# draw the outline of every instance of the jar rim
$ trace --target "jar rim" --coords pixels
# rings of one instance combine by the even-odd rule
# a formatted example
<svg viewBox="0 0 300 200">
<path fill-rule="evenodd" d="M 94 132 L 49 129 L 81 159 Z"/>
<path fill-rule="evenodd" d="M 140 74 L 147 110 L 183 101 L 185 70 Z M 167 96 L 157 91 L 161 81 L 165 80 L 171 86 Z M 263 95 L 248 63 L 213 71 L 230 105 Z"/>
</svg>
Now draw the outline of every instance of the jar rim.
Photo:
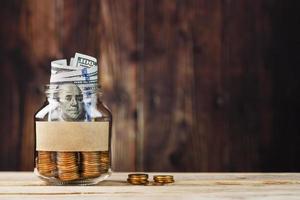
<svg viewBox="0 0 300 200">
<path fill-rule="evenodd" d="M 89 97 L 93 95 L 94 94 L 102 95 L 101 88 L 102 87 L 98 84 L 79 84 L 69 83 L 66 83 L 62 84 L 48 84 L 44 85 L 44 91 L 47 97 L 47 98 L 51 98 L 55 99 L 58 98 L 59 94 L 62 90 L 65 90 L 65 88 L 74 87 L 78 88 L 83 95 L 85 97 Z"/>
</svg>

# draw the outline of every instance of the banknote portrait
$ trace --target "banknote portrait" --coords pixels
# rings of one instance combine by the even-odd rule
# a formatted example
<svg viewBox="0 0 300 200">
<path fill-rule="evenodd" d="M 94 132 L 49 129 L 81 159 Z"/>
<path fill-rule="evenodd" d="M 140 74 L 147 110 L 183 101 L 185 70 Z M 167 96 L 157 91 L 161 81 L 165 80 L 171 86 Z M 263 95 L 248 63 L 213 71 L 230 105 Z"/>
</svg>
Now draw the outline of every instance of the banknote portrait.
<svg viewBox="0 0 300 200">
<path fill-rule="evenodd" d="M 79 87 L 74 84 L 63 84 L 59 86 L 59 92 L 58 97 L 59 95 L 59 101 L 61 109 L 61 118 L 66 121 L 79 121 L 84 119 L 85 113 L 83 98 L 82 92 Z"/>
</svg>

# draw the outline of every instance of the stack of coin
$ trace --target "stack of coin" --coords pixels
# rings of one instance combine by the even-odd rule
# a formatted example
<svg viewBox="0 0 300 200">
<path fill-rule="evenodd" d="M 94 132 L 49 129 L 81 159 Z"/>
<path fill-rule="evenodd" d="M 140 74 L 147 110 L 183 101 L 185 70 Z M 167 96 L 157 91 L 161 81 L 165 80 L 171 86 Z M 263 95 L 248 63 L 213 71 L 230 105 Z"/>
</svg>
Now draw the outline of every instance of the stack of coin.
<svg viewBox="0 0 300 200">
<path fill-rule="evenodd" d="M 174 181 L 174 180 L 173 176 L 169 175 L 157 175 L 153 177 L 154 182 L 157 183 L 166 184 L 175 182 Z"/>
<path fill-rule="evenodd" d="M 82 176 L 86 178 L 88 178 L 97 177 L 101 175 L 100 168 L 100 153 L 98 152 L 83 152 L 81 153 L 82 157 Z"/>
<path fill-rule="evenodd" d="M 56 166 L 53 158 L 53 152 L 45 151 L 38 151 L 37 161 L 37 167 L 40 174 L 47 177 L 51 177 L 54 176 L 54 172 L 56 168 Z"/>
<path fill-rule="evenodd" d="M 75 152 L 57 152 L 57 160 L 58 176 L 60 180 L 64 181 L 68 181 L 75 180 L 79 178 L 79 175 L 77 161 L 77 153 Z"/>
<path fill-rule="evenodd" d="M 103 151 L 99 152 L 100 154 L 100 171 L 101 173 L 105 173 L 108 172 L 108 171 L 110 164 L 109 152 L 107 151 Z"/>
<path fill-rule="evenodd" d="M 148 174 L 129 174 L 128 177 L 127 182 L 134 185 L 144 185 L 148 183 L 149 182 L 148 179 Z"/>
</svg>

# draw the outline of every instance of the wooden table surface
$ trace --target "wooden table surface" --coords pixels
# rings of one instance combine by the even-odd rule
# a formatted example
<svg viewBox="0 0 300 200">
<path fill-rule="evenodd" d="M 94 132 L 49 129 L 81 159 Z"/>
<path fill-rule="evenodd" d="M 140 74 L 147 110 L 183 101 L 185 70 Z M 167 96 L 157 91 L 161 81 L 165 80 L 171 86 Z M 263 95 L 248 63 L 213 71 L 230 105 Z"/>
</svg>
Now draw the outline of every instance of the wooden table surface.
<svg viewBox="0 0 300 200">
<path fill-rule="evenodd" d="M 47 185 L 36 177 L 32 172 L 0 172 L 0 199 L 70 199 L 74 200 L 81 199 L 136 199 L 163 199 L 167 200 L 190 199 L 200 200 L 205 199 L 268 199 L 272 200 L 285 199 L 300 199 L 300 173 L 149 173 L 151 180 L 153 174 L 170 174 L 174 176 L 176 182 L 174 184 L 162 186 L 134 186 L 126 183 L 128 173 L 114 173 L 106 180 L 95 186 L 51 186 Z"/>
</svg>

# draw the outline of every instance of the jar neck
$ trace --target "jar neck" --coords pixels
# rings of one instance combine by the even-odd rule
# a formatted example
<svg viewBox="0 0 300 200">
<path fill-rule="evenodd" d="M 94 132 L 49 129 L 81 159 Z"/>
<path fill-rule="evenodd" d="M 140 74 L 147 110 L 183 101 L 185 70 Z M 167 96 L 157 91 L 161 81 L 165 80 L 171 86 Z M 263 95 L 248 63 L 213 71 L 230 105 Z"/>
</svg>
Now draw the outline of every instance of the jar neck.
<svg viewBox="0 0 300 200">
<path fill-rule="evenodd" d="M 50 85 L 46 86 L 45 95 L 46 93 L 48 103 L 46 105 L 52 120 L 77 121 L 89 121 L 93 118 L 100 117 L 103 115 L 98 111 L 98 107 L 101 103 L 100 96 L 101 98 L 101 91 L 99 86 L 95 84 L 91 85 L 59 84 L 61 85 Z"/>
<path fill-rule="evenodd" d="M 46 85 L 45 88 L 45 94 L 48 101 L 49 102 L 53 102 L 58 101 L 63 98 L 66 99 L 70 98 L 75 97 L 79 99 L 87 101 L 90 100 L 97 101 L 101 101 L 102 99 L 102 93 L 101 86 L 97 84 L 86 84 L 82 85 L 70 84 L 64 84 L 56 85 L 52 84 L 50 85 Z"/>
</svg>

